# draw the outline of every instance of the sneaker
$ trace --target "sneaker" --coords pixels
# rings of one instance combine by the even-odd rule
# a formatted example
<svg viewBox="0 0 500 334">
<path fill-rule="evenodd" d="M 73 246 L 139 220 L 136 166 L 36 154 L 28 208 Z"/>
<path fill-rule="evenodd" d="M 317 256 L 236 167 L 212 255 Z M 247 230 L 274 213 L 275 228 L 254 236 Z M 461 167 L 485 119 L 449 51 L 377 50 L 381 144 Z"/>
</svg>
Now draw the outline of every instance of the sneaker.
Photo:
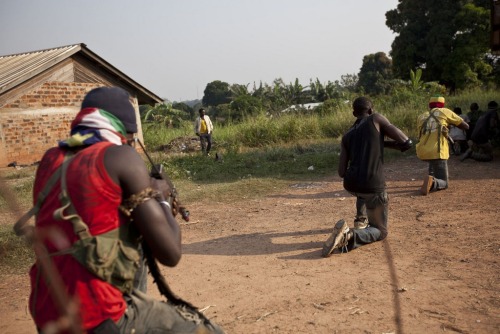
<svg viewBox="0 0 500 334">
<path fill-rule="evenodd" d="M 421 188 L 421 192 L 424 196 L 429 194 L 433 184 L 433 177 L 429 175 L 426 175 L 424 179 L 424 182 Z"/>
<path fill-rule="evenodd" d="M 339 248 L 346 247 L 348 242 L 350 238 L 350 232 L 349 228 L 347 224 L 344 220 L 339 220 L 335 225 L 332 233 L 329 237 L 325 242 L 323 246 L 322 253 L 322 257 L 329 257 L 334 250 Z"/>
<path fill-rule="evenodd" d="M 364 229 L 369 226 L 368 219 L 366 218 L 356 218 L 354 221 L 354 229 Z"/>
</svg>

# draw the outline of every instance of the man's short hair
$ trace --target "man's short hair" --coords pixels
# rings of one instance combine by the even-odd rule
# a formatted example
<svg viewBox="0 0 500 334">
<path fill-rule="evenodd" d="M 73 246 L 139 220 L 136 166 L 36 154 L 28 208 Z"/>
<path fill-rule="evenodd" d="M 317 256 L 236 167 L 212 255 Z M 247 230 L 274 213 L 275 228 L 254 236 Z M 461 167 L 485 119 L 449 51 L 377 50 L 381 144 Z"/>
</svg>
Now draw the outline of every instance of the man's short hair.
<svg viewBox="0 0 500 334">
<path fill-rule="evenodd" d="M 470 105 L 470 109 L 475 111 L 479 109 L 479 105 L 475 102 Z"/>
<path fill-rule="evenodd" d="M 359 114 L 372 108 L 373 106 L 372 102 L 369 98 L 365 97 L 359 97 L 355 99 L 353 103 L 353 110 L 358 114 Z"/>
<path fill-rule="evenodd" d="M 498 103 L 495 101 L 490 101 L 488 104 L 488 109 L 495 110 L 498 108 Z"/>
</svg>

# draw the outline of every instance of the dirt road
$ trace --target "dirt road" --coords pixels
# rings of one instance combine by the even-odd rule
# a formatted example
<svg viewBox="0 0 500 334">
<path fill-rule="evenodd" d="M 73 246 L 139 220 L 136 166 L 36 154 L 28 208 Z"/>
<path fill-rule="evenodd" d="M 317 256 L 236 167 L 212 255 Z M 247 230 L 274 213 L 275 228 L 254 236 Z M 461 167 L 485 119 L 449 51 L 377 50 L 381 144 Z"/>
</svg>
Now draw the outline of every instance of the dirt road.
<svg viewBox="0 0 500 334">
<path fill-rule="evenodd" d="M 455 156 L 449 160 L 450 186 L 448 190 L 425 196 L 419 195 L 418 190 L 428 165 L 413 157 L 386 164 L 387 185 L 390 199 L 388 240 L 362 247 L 346 254 L 336 254 L 326 259 L 321 257 L 321 248 L 336 221 L 343 217 L 352 224 L 356 199 L 344 192 L 340 178 L 333 176 L 321 182 L 291 184 L 286 192 L 273 194 L 262 199 L 229 203 L 190 203 L 191 223 L 182 225 L 184 255 L 179 267 L 163 269 L 173 291 L 201 308 L 208 308 L 203 312 L 231 333 L 500 333 L 500 233 L 498 227 L 500 196 L 500 156 L 492 163 L 480 163 L 470 160 L 460 163 Z M 0 333 L 36 333 L 26 308 L 29 286 L 27 276 L 5 277 L 0 284 Z M 159 296 L 151 283 L 148 288 L 152 295 Z"/>
</svg>

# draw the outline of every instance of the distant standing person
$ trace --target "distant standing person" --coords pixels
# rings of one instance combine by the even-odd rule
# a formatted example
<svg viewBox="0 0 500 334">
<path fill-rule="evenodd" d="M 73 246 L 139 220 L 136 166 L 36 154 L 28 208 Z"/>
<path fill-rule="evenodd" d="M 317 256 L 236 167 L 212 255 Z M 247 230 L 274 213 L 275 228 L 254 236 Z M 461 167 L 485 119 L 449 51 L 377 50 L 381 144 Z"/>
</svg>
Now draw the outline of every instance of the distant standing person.
<svg viewBox="0 0 500 334">
<path fill-rule="evenodd" d="M 488 103 L 488 110 L 483 114 L 479 118 L 469 141 L 469 149 L 461 156 L 460 160 L 463 161 L 468 158 L 471 158 L 477 161 L 489 161 L 493 160 L 493 146 L 490 140 L 494 135 L 499 123 L 499 117 L 497 112 L 498 108 L 498 104 L 495 100 Z"/>
<path fill-rule="evenodd" d="M 354 229 L 350 229 L 345 221 L 341 220 L 336 223 L 332 233 L 323 245 L 322 256 L 327 257 L 336 249 L 348 251 L 364 245 L 385 239 L 388 234 L 387 220 L 388 216 L 388 198 L 385 188 L 385 179 L 383 169 L 383 159 L 384 147 L 398 149 L 403 152 L 412 147 L 412 142 L 402 131 L 392 124 L 382 115 L 374 112 L 372 103 L 367 97 L 359 97 L 353 101 L 353 114 L 356 118 L 355 123 L 342 138 L 338 174 L 344 179 L 343 184 L 345 189 L 357 198 L 356 203 L 357 212 Z M 363 218 L 367 219 L 367 224 L 362 224 Z M 393 140 L 384 141 L 386 136 Z"/>
<path fill-rule="evenodd" d="M 206 113 L 204 108 L 199 108 L 199 116 L 196 120 L 194 126 L 194 130 L 196 134 L 200 139 L 201 151 L 209 157 L 212 144 L 212 140 L 211 136 L 213 131 L 213 126 L 211 121 L 209 117 Z"/>
<path fill-rule="evenodd" d="M 463 119 L 448 108 L 444 108 L 445 100 L 443 96 L 435 96 L 430 99 L 429 104 L 429 110 L 420 115 L 417 120 L 417 128 L 419 136 L 419 141 L 416 146 L 417 155 L 420 160 L 428 162 L 428 172 L 425 176 L 421 191 L 422 195 L 427 195 L 431 192 L 448 189 L 448 167 L 447 162 L 449 158 L 448 127 L 452 125 L 464 130 L 468 130 L 469 126 Z"/>
</svg>

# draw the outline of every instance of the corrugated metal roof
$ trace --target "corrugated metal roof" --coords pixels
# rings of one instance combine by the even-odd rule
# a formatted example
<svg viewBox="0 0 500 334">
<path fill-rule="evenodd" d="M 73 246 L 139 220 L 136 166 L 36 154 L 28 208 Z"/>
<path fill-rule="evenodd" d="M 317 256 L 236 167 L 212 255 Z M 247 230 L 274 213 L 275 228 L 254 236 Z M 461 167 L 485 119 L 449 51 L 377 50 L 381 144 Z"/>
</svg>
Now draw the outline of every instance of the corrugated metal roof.
<svg viewBox="0 0 500 334">
<path fill-rule="evenodd" d="M 51 67 L 62 60 L 67 58 L 81 50 L 80 44 L 75 44 L 56 48 L 17 54 L 12 55 L 0 56 L 0 94 L 7 91 L 25 81 Z"/>
<path fill-rule="evenodd" d="M 87 48 L 85 44 L 81 43 L 66 46 L 10 55 L 0 56 L 0 95 L 48 69 L 66 59 L 79 52 L 92 61 L 98 63 L 106 70 L 135 89 L 140 100 L 156 103 L 162 102 L 161 98 L 136 82 Z"/>
</svg>

